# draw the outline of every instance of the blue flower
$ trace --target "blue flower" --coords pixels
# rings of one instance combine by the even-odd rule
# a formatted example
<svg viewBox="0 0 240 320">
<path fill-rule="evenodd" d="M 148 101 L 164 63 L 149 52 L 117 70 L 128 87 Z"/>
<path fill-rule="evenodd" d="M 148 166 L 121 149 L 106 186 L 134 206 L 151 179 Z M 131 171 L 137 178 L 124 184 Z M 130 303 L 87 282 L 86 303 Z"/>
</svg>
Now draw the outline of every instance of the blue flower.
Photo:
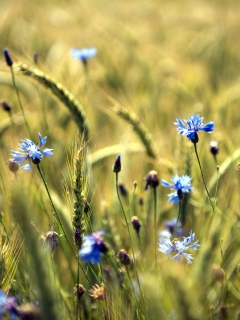
<svg viewBox="0 0 240 320">
<path fill-rule="evenodd" d="M 13 320 L 17 319 L 18 312 L 17 309 L 17 298 L 15 297 L 8 297 L 4 292 L 0 290 L 0 318 L 1 320 L 3 316 L 8 316 L 8 318 L 9 320 Z"/>
<path fill-rule="evenodd" d="M 181 177 L 180 178 L 177 174 L 174 176 L 172 176 L 172 180 L 173 184 L 169 183 L 163 179 L 161 181 L 163 186 L 172 188 L 171 189 L 171 190 L 175 190 L 175 192 L 168 195 L 169 199 L 168 202 L 172 202 L 172 204 L 178 204 L 181 199 L 182 199 L 183 193 L 187 193 L 190 191 L 192 192 L 193 190 L 191 186 L 191 179 L 188 175 L 184 175 Z"/>
<path fill-rule="evenodd" d="M 73 48 L 70 50 L 72 57 L 78 60 L 83 60 L 81 61 L 86 62 L 87 59 L 92 58 L 97 54 L 97 49 L 93 47 L 89 47 L 91 48 L 82 48 L 84 49 Z"/>
<path fill-rule="evenodd" d="M 179 220 L 177 223 L 177 219 L 176 217 L 170 220 L 168 220 L 164 222 L 164 226 L 167 227 L 170 234 L 171 236 L 173 233 L 177 236 L 184 236 L 185 232 L 185 230 L 179 227 L 181 227 L 181 223 Z"/>
<path fill-rule="evenodd" d="M 99 231 L 83 237 L 84 242 L 83 243 L 82 247 L 79 251 L 79 255 L 85 262 L 89 262 L 93 264 L 97 264 L 100 262 L 102 254 L 107 252 L 107 248 L 103 240 L 102 241 L 103 235 L 106 233 L 103 231 Z"/>
<path fill-rule="evenodd" d="M 24 152 L 15 151 L 11 150 L 11 154 L 13 157 L 12 161 L 20 165 L 20 170 L 31 171 L 32 171 L 31 161 L 35 164 L 37 164 L 42 160 L 43 156 L 44 155 L 48 157 L 49 157 L 54 154 L 50 151 L 54 150 L 46 148 L 42 150 L 39 149 L 46 143 L 46 141 L 47 137 L 43 138 L 42 138 L 40 133 L 38 133 L 38 136 L 40 144 L 36 145 L 35 143 L 28 139 L 22 140 L 21 139 L 22 143 L 19 143 L 20 148 L 18 149 Z M 26 165 L 22 165 L 27 161 L 28 162 Z"/>
<path fill-rule="evenodd" d="M 205 125 L 203 125 L 202 120 L 205 118 L 200 118 L 200 114 L 196 115 L 193 114 L 192 116 L 187 119 L 189 120 L 184 120 L 187 124 L 187 126 L 186 127 L 180 118 L 177 118 L 176 120 L 177 122 L 173 123 L 177 126 L 178 126 L 177 130 L 179 131 L 179 134 L 185 135 L 188 139 L 195 143 L 198 142 L 198 137 L 197 132 L 201 130 L 210 133 L 216 129 L 213 128 L 215 124 L 214 122 L 210 122 Z"/>
<path fill-rule="evenodd" d="M 191 231 L 189 237 L 183 237 L 183 241 L 178 240 L 174 239 L 172 242 L 169 238 L 164 236 L 160 236 L 159 241 L 159 246 L 158 250 L 163 253 L 168 257 L 169 257 L 169 255 L 173 253 L 175 254 L 171 259 L 175 261 L 176 262 L 181 260 L 186 257 L 187 263 L 192 263 L 191 260 L 193 259 L 192 254 L 185 253 L 185 251 L 189 249 L 198 250 L 199 244 L 198 245 L 199 240 L 190 245 L 190 244 L 194 239 L 196 234 Z"/>
</svg>

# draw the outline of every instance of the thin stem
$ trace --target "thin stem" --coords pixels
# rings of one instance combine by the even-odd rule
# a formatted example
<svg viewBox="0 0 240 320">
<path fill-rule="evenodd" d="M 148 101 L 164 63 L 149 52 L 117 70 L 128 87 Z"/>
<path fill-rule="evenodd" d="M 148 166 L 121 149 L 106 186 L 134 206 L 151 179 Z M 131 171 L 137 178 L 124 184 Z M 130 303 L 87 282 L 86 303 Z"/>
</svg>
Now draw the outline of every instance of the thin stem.
<svg viewBox="0 0 240 320">
<path fill-rule="evenodd" d="M 217 200 L 217 196 L 219 184 L 219 179 L 220 175 L 219 172 L 219 168 L 218 164 L 216 168 L 217 170 L 217 180 L 216 184 L 215 197 L 214 204 L 214 208 L 215 210 Z"/>
<path fill-rule="evenodd" d="M 130 231 L 129 224 L 127 220 L 126 214 L 123 207 L 119 193 L 118 184 L 118 172 L 116 172 L 116 190 L 118 198 L 124 217 L 127 227 L 129 235 L 132 250 L 134 262 L 134 269 L 136 277 L 140 292 L 142 298 L 144 301 L 144 297 L 141 288 L 139 279 L 135 261 L 136 261 L 134 251 L 133 244 Z"/>
<path fill-rule="evenodd" d="M 49 198 L 54 211 L 57 218 L 57 220 L 68 243 L 73 253 L 75 258 L 78 260 L 78 256 L 75 252 L 75 251 L 68 238 L 65 230 L 59 216 L 54 204 L 51 197 L 47 184 L 44 178 L 41 170 L 39 164 L 37 164 L 37 167 L 43 182 Z M 86 278 L 89 283 L 90 284 L 91 284 L 89 279 L 88 278 L 86 273 L 83 268 L 81 264 L 79 263 L 82 270 Z"/>
<path fill-rule="evenodd" d="M 155 268 L 157 268 L 157 192 L 156 188 L 153 188 L 154 200 L 154 245 L 155 249 L 154 247 L 155 263 Z"/>
<path fill-rule="evenodd" d="M 177 226 L 181 216 L 181 212 L 182 202 L 180 198 L 179 205 L 179 209 L 177 221 L 176 224 L 176 228 Z"/>
<path fill-rule="evenodd" d="M 11 72 L 13 85 L 15 89 L 17 95 L 17 99 L 23 116 L 24 121 L 28 131 L 30 137 L 31 139 L 31 133 L 30 128 L 25 115 L 24 109 L 21 102 L 18 88 L 16 84 L 13 70 L 12 65 L 10 68 Z"/>
<path fill-rule="evenodd" d="M 80 263 L 79 262 L 79 257 L 77 260 L 77 272 L 76 283 L 77 289 L 78 291 L 79 279 L 79 267 Z M 79 311 L 78 313 L 79 309 L 79 300 L 78 293 L 77 293 L 76 297 L 77 296 L 76 311 L 76 315 L 75 319 L 78 320 L 79 316 Z"/>
<path fill-rule="evenodd" d="M 59 222 L 60 228 L 61 228 L 68 243 L 75 257 L 76 257 L 76 255 L 75 251 L 68 238 L 65 230 L 61 221 L 58 213 L 52 200 L 47 184 L 44 178 L 41 170 L 39 164 L 37 164 L 37 167 L 43 182 L 49 198 L 54 211 L 57 218 L 58 224 Z"/>
<path fill-rule="evenodd" d="M 200 169 L 201 174 L 202 178 L 205 188 L 205 189 L 207 193 L 208 198 L 212 208 L 214 214 L 214 207 L 209 194 L 205 181 L 201 165 L 200 160 L 198 154 L 197 147 L 196 143 L 194 143 L 194 147 L 196 155 Z"/>
</svg>

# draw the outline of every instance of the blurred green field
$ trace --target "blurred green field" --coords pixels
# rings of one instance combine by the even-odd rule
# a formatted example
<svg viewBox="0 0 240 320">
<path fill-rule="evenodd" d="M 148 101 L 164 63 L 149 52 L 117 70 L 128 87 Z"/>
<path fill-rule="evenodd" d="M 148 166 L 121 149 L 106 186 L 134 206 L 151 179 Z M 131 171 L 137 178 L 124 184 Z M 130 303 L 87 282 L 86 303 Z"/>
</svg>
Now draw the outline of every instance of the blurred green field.
<svg viewBox="0 0 240 320">
<path fill-rule="evenodd" d="M 40 302 L 41 319 L 177 319 L 187 320 L 202 319 L 240 319 L 239 247 L 240 243 L 239 200 L 240 174 L 236 169 L 240 156 L 239 135 L 240 75 L 240 1 L 156 1 L 123 1 L 84 1 L 12 1 L 0 0 L 0 34 L 2 49 L 7 48 L 14 62 L 13 67 L 16 82 L 32 136 L 30 137 L 23 120 L 11 74 L 3 55 L 0 59 L 0 100 L 5 99 L 12 107 L 12 120 L 7 112 L 1 109 L 0 132 L 0 203 L 1 219 L 0 289 L 19 298 L 19 304 Z M 46 147 L 54 149 L 54 156 L 42 160 L 41 167 L 54 203 L 72 245 L 73 241 L 74 174 L 77 151 L 82 148 L 83 196 L 90 204 L 90 215 L 85 217 L 85 234 L 100 230 L 106 230 L 104 238 L 113 257 L 123 248 L 134 258 L 136 268 L 123 267 L 124 276 L 130 287 L 123 280 L 123 286 L 108 258 L 103 255 L 101 266 L 88 266 L 80 260 L 81 264 L 79 281 L 87 290 L 80 300 L 77 314 L 76 299 L 73 289 L 77 282 L 77 262 L 64 236 L 59 239 L 59 247 L 51 254 L 43 249 L 43 236 L 54 224 L 56 232 L 62 233 L 37 168 L 33 167 L 33 173 L 20 171 L 13 175 L 6 164 L 12 150 L 17 150 L 20 140 L 30 138 L 37 144 L 38 132 L 47 137 Z M 146 174 L 151 170 L 156 170 L 160 179 L 170 180 L 171 174 L 191 175 L 194 192 L 184 199 L 183 211 L 186 221 L 184 226 L 187 236 L 192 229 L 201 246 L 197 252 L 193 252 L 194 259 L 191 265 L 166 260 L 161 252 L 157 251 L 157 269 L 154 265 L 154 200 L 152 190 L 144 191 Z M 71 92 L 85 112 L 89 131 L 86 141 L 67 105 L 32 76 L 25 76 L 19 70 L 20 63 L 39 70 Z M 214 120 L 216 131 L 210 134 L 203 132 L 199 135 L 198 151 L 209 192 L 216 206 L 214 215 L 208 200 L 192 143 L 177 133 L 173 123 L 176 118 L 186 119 L 193 114 L 200 114 L 206 123 Z M 137 215 L 142 224 L 140 235 L 142 250 L 141 255 L 137 237 L 130 223 L 133 248 L 117 196 L 112 166 L 119 153 L 123 161 L 118 181 L 125 184 L 129 192 L 129 198 L 122 198 L 124 208 L 130 217 Z M 160 185 L 157 189 L 157 231 L 163 230 L 165 220 L 177 217 L 179 208 L 167 202 L 168 190 Z M 132 122 L 116 113 L 117 106 L 124 107 L 140 127 L 145 126 L 156 156 L 149 156 L 141 136 Z M 73 59 L 70 53 L 71 48 L 93 47 L 98 49 L 96 57 L 88 60 L 87 71 L 81 62 Z M 107 286 L 107 299 L 103 301 L 92 300 L 88 290 L 97 283 L 95 276 Z M 216 162 L 209 149 L 211 139 L 219 141 L 220 150 Z M 138 271 L 145 303 L 136 283 L 135 269 Z M 224 271 L 223 279 L 217 279 L 215 269 Z M 35 51 L 39 57 L 37 65 L 32 59 Z M 219 180 L 215 166 L 219 164 Z M 139 199 L 143 199 L 144 205 L 139 205 Z M 134 180 L 138 185 L 134 193 Z M 168 316 L 175 309 L 173 317 Z M 90 281 L 84 276 L 85 271 Z M 23 319 L 39 319 L 33 317 Z"/>
</svg>

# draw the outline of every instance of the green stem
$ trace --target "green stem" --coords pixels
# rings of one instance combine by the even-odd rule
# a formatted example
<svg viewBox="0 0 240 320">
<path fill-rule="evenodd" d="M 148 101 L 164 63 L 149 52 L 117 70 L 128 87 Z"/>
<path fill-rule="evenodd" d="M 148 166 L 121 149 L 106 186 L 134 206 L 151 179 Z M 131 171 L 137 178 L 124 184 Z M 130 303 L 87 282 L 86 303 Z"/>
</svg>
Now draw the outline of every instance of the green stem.
<svg viewBox="0 0 240 320">
<path fill-rule="evenodd" d="M 212 208 L 214 214 L 214 207 L 209 194 L 205 181 L 201 165 L 200 160 L 198 154 L 197 147 L 196 143 L 194 143 L 194 147 L 196 155 L 200 169 L 201 174 L 202 178 L 205 188 L 205 189 L 207 193 L 208 198 Z"/>
<path fill-rule="evenodd" d="M 154 247 L 155 247 L 154 251 L 155 261 L 155 268 L 157 268 L 157 192 L 156 188 L 153 188 L 154 200 Z"/>
<path fill-rule="evenodd" d="M 77 260 L 77 273 L 76 282 L 77 288 L 78 290 L 79 280 L 79 267 L 80 263 L 79 262 L 79 257 Z M 77 293 L 77 297 L 76 310 L 76 318 L 74 319 L 78 320 L 79 316 L 79 311 L 78 313 L 79 309 L 79 300 L 78 295 Z"/>
<path fill-rule="evenodd" d="M 216 184 L 215 197 L 214 204 L 214 208 L 215 210 L 217 200 L 217 196 L 219 183 L 220 174 L 219 173 L 219 166 L 217 166 L 217 180 Z"/>
<path fill-rule="evenodd" d="M 182 202 L 180 198 L 179 205 L 179 209 L 177 221 L 175 227 L 177 227 L 179 221 L 181 216 L 181 214 Z"/>
<path fill-rule="evenodd" d="M 76 254 L 74 249 L 72 245 L 71 244 L 70 240 L 68 238 L 65 230 L 62 223 L 57 211 L 51 197 L 47 184 L 44 178 L 41 170 L 39 164 L 37 164 L 37 167 L 43 182 L 49 198 L 55 214 L 57 218 L 57 220 L 68 243 L 73 253 L 75 258 L 78 260 L 78 255 Z M 88 278 L 86 273 L 83 268 L 81 264 L 79 263 L 82 270 L 89 284 L 91 284 L 89 279 Z"/>
<path fill-rule="evenodd" d="M 58 213 L 52 200 L 47 184 L 44 178 L 41 170 L 39 164 L 37 164 L 37 167 L 43 182 L 52 206 L 55 214 L 57 218 L 58 223 L 63 232 L 66 239 L 75 257 L 77 257 L 75 251 L 68 238 L 65 230 L 62 223 Z"/>
<path fill-rule="evenodd" d="M 118 198 L 124 217 L 127 227 L 132 250 L 134 262 L 134 269 L 136 277 L 140 292 L 142 298 L 144 301 L 144 297 L 141 288 L 139 279 L 138 274 L 136 267 L 136 262 L 135 255 L 134 251 L 133 244 L 130 231 L 129 224 L 127 220 L 126 214 L 124 209 L 123 206 L 119 193 L 118 184 L 118 172 L 116 172 L 116 190 Z"/>
<path fill-rule="evenodd" d="M 17 99 L 23 116 L 24 121 L 28 131 L 30 138 L 32 139 L 29 125 L 26 118 L 25 114 L 24 109 L 21 102 L 18 88 L 16 84 L 13 70 L 13 69 L 12 65 L 10 68 L 11 72 L 13 85 L 15 89 L 17 95 Z"/>
</svg>

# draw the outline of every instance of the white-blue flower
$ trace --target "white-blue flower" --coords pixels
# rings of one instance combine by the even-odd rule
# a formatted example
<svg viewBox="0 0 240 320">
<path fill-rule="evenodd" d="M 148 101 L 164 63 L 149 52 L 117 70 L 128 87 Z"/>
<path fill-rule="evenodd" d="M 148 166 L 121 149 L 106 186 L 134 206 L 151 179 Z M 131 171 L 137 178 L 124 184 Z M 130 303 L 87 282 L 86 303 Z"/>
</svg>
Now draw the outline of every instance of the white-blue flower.
<svg viewBox="0 0 240 320">
<path fill-rule="evenodd" d="M 174 239 L 172 242 L 168 237 L 162 236 L 160 236 L 159 241 L 159 246 L 158 250 L 163 253 L 164 253 L 168 258 L 170 254 L 175 254 L 171 259 L 175 261 L 176 262 L 181 260 L 186 257 L 187 263 L 192 263 L 191 260 L 193 259 L 192 254 L 184 253 L 189 249 L 198 250 L 199 244 L 198 245 L 199 240 L 190 245 L 190 244 L 194 239 L 196 234 L 191 231 L 189 237 L 183 237 L 183 241 L 178 240 Z"/>
<path fill-rule="evenodd" d="M 35 164 L 37 164 L 42 160 L 43 156 L 44 155 L 48 157 L 49 157 L 54 154 L 51 152 L 53 149 L 46 148 L 42 150 L 39 149 L 46 143 L 47 137 L 42 138 L 40 133 L 38 133 L 39 143 L 39 145 L 37 145 L 29 139 L 21 140 L 23 142 L 19 143 L 20 149 L 23 152 L 15 151 L 11 150 L 11 154 L 13 158 L 12 161 L 20 165 L 20 169 L 18 170 L 32 171 L 32 169 L 31 162 Z M 24 164 L 27 160 L 27 164 L 24 165 Z"/>
<path fill-rule="evenodd" d="M 191 140 L 195 141 L 197 137 L 197 132 L 201 130 L 206 132 L 210 133 L 215 130 L 214 127 L 215 123 L 214 122 L 210 122 L 205 125 L 204 126 L 202 122 L 204 118 L 203 117 L 201 118 L 199 114 L 197 115 L 193 114 L 192 116 L 187 119 L 189 120 L 184 120 L 187 124 L 187 126 L 185 125 L 184 124 L 180 118 L 177 118 L 176 121 L 178 121 L 173 123 L 177 126 L 178 126 L 177 130 L 179 131 L 179 134 L 184 135 L 190 140 L 193 141 Z"/>
<path fill-rule="evenodd" d="M 82 48 L 84 49 L 73 48 L 70 50 L 72 57 L 79 60 L 85 61 L 90 58 L 93 58 L 97 53 L 97 49 L 93 47 L 89 47 L 91 48 Z"/>
<path fill-rule="evenodd" d="M 178 204 L 181 199 L 183 193 L 193 192 L 193 188 L 191 186 L 191 180 L 192 178 L 187 175 L 184 175 L 181 177 L 176 174 L 175 176 L 172 176 L 172 184 L 163 179 L 161 181 L 162 185 L 166 187 L 170 187 L 171 189 L 176 191 L 168 195 L 169 199 L 168 202 L 172 202 L 172 204 Z"/>
</svg>

